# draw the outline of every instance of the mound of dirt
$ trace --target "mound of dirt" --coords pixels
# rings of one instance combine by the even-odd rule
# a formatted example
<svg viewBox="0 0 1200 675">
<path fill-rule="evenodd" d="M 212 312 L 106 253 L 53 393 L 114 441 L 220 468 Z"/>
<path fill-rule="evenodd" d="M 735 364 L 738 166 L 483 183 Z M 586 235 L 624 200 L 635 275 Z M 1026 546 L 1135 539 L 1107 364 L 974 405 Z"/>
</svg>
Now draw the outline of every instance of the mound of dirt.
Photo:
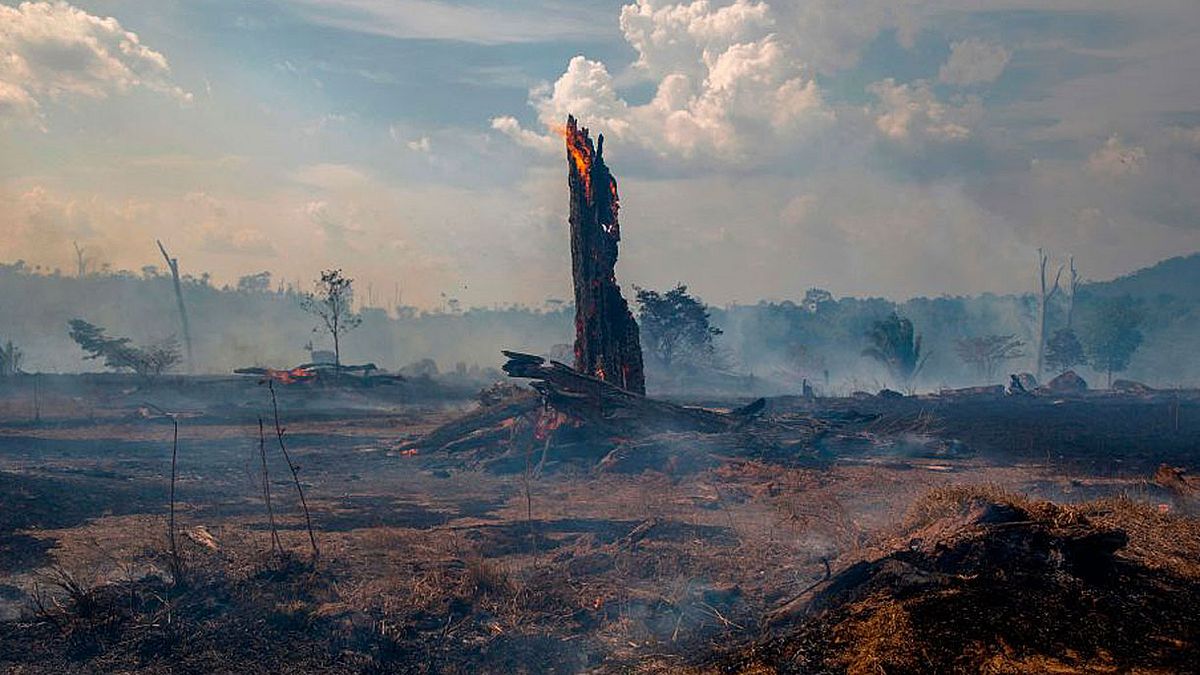
<svg viewBox="0 0 1200 675">
<path fill-rule="evenodd" d="M 745 673 L 1162 673 L 1193 672 L 1200 659 L 1200 624 L 1193 613 L 1200 596 L 1200 567 L 1196 563 L 1200 540 L 1197 521 L 1165 515 L 1125 500 L 1069 506 L 1030 500 L 992 490 L 945 488 L 926 497 L 915 506 L 902 531 L 769 616 L 769 636 L 733 658 L 726 670 Z"/>
<path fill-rule="evenodd" d="M 1045 387 L 1048 392 L 1065 394 L 1086 392 L 1088 389 L 1088 384 L 1084 379 L 1072 370 L 1068 370 L 1052 379 Z"/>
</svg>

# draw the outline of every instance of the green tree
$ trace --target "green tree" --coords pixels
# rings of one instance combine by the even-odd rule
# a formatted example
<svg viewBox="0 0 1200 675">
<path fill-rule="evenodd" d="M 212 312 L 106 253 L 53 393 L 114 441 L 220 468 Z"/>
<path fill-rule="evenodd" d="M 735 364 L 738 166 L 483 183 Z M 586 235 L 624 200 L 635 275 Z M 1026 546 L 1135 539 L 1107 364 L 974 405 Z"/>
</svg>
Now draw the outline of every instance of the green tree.
<svg viewBox="0 0 1200 675">
<path fill-rule="evenodd" d="M 885 319 L 876 321 L 867 333 L 868 345 L 861 353 L 865 356 L 870 357 L 886 367 L 897 383 L 909 393 L 914 392 L 914 383 L 928 359 L 929 354 L 922 354 L 922 337 L 915 333 L 914 327 L 911 321 L 894 312 Z"/>
<path fill-rule="evenodd" d="M 237 291 L 243 293 L 268 293 L 271 288 L 271 273 L 267 271 L 257 273 L 239 277 L 236 287 Z"/>
<path fill-rule="evenodd" d="M 965 363 L 974 367 L 979 375 L 989 382 L 993 381 L 998 366 L 1004 361 L 1024 356 L 1024 342 L 1011 335 L 989 335 L 957 339 L 956 349 L 961 360 Z"/>
<path fill-rule="evenodd" d="M 1056 331 L 1046 344 L 1045 363 L 1053 372 L 1061 373 L 1073 368 L 1078 365 L 1084 365 L 1087 361 L 1085 351 L 1074 330 L 1070 328 L 1064 328 Z"/>
<path fill-rule="evenodd" d="M 711 358 L 714 354 L 714 338 L 723 332 L 711 325 L 709 310 L 702 301 L 688 293 L 686 285 L 680 284 L 665 293 L 636 287 L 636 298 L 640 307 L 639 318 L 643 340 L 650 352 L 664 367 L 669 368 L 681 359 L 696 361 Z"/>
<path fill-rule="evenodd" d="M 1087 345 L 1088 358 L 1093 368 L 1106 372 L 1108 385 L 1111 389 L 1113 373 L 1125 370 L 1134 354 L 1143 341 L 1143 335 L 1140 329 L 1143 318 L 1138 304 L 1129 296 L 1101 300 L 1088 324 Z"/>
<path fill-rule="evenodd" d="M 344 333 L 361 325 L 361 316 L 353 312 L 353 280 L 343 275 L 340 269 L 323 270 L 315 284 L 315 292 L 306 294 L 301 299 L 301 304 L 305 310 L 321 319 L 324 328 L 330 335 L 333 341 L 336 367 L 340 367 L 340 341 Z"/>
<path fill-rule="evenodd" d="M 13 344 L 11 340 L 0 346 L 0 376 L 8 376 L 15 375 L 21 372 L 20 368 L 23 358 L 23 352 Z"/>
<path fill-rule="evenodd" d="M 103 359 L 106 367 L 113 370 L 130 370 L 144 377 L 156 376 L 168 371 L 182 360 L 178 343 L 173 336 L 149 345 L 133 346 L 129 337 L 107 337 L 104 329 L 81 319 L 70 320 L 70 337 L 88 354 L 85 358 L 89 360 Z"/>
</svg>

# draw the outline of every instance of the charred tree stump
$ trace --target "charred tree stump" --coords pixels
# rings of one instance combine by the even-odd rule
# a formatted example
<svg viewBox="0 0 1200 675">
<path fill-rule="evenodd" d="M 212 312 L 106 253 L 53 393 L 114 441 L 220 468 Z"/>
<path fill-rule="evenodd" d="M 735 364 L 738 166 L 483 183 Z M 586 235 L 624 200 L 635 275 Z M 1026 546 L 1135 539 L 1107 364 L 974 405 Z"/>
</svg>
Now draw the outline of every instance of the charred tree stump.
<svg viewBox="0 0 1200 675">
<path fill-rule="evenodd" d="M 615 180 L 602 159 L 603 135 L 599 135 L 594 148 L 586 128 L 579 128 L 574 117 L 569 115 L 564 134 L 567 148 L 570 212 L 569 216 L 575 304 L 576 308 L 575 369 L 633 393 L 644 395 L 645 385 L 639 329 L 615 279 L 615 272 L 620 234 L 618 219 L 619 199 Z"/>
</svg>

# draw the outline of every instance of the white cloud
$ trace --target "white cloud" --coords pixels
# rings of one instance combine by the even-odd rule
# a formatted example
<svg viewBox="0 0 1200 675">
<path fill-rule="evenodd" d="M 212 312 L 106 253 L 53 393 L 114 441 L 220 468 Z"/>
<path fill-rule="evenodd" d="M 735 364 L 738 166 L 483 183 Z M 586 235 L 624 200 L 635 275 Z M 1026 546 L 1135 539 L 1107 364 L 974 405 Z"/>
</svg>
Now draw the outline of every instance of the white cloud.
<svg viewBox="0 0 1200 675">
<path fill-rule="evenodd" d="M 878 130 L 886 137 L 896 142 L 913 143 L 927 141 L 944 142 L 965 140 L 971 136 L 973 126 L 979 122 L 983 113 L 982 102 L 976 97 L 967 97 L 958 105 L 949 105 L 938 100 L 927 81 L 919 80 L 912 83 L 896 83 L 891 77 L 868 85 L 868 91 L 880 99 L 875 111 L 875 123 Z"/>
<path fill-rule="evenodd" d="M 543 152 L 552 153 L 561 150 L 561 144 L 555 136 L 543 135 L 531 130 L 524 129 L 516 118 L 511 116 L 501 116 L 491 119 L 491 128 L 511 138 L 519 144 L 526 147 Z"/>
<path fill-rule="evenodd" d="M 1145 148 L 1138 146 L 1128 146 L 1119 137 L 1114 135 L 1108 138 L 1104 145 L 1090 155 L 1087 161 L 1087 169 L 1095 174 L 1110 178 L 1117 178 L 1122 176 L 1141 173 L 1145 166 L 1147 158 Z"/>
<path fill-rule="evenodd" d="M 809 70 L 794 57 L 788 44 L 772 31 L 773 23 L 767 4 L 743 0 L 717 7 L 704 0 L 687 3 L 664 3 L 643 0 L 622 10 L 621 23 L 626 39 L 640 55 L 634 68 L 658 81 L 654 99 L 643 105 L 630 104 L 617 90 L 615 80 L 604 63 L 576 55 L 554 85 L 535 89 L 530 96 L 542 125 L 553 130 L 570 114 L 605 134 L 675 160 L 702 159 L 741 164 L 764 161 L 811 138 L 835 118 Z M 529 146 L 544 146 L 510 117 L 494 118 L 492 127 Z"/>
<path fill-rule="evenodd" d="M 190 101 L 193 96 L 171 83 L 168 60 L 160 53 L 142 44 L 135 33 L 125 30 L 116 19 L 98 17 L 61 1 L 48 2 L 24 2 L 15 7 L 0 5 L 0 118 L 32 120 L 47 101 L 70 97 L 103 98 L 140 87 L 167 94 L 183 102 Z"/>
<path fill-rule="evenodd" d="M 432 147 L 430 139 L 427 136 L 423 136 L 418 139 L 411 140 L 406 143 L 406 147 L 411 151 L 426 154 L 430 153 Z"/>
<path fill-rule="evenodd" d="M 641 0 L 623 7 L 620 16 L 620 25 L 626 41 L 639 53 L 634 66 L 654 78 L 678 72 L 693 77 L 703 77 L 705 66 L 732 46 L 753 41 L 774 27 L 774 20 L 766 3 L 747 0 L 737 0 L 731 5 L 715 8 L 706 0 L 676 4 Z"/>
<path fill-rule="evenodd" d="M 1011 53 L 1002 46 L 975 38 L 951 43 L 951 53 L 946 63 L 942 65 L 939 71 L 939 81 L 943 83 L 963 86 L 993 82 L 1000 77 L 1011 57 Z"/>
</svg>

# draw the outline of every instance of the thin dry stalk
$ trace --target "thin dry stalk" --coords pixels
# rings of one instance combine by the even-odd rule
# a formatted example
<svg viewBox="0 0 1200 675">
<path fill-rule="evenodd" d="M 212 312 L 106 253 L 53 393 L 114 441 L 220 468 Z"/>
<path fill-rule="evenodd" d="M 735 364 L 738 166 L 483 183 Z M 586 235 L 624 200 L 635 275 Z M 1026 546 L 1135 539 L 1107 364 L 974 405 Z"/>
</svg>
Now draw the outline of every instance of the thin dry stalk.
<svg viewBox="0 0 1200 675">
<path fill-rule="evenodd" d="M 536 536 L 533 525 L 532 510 L 531 481 L 533 444 L 532 441 L 528 444 L 525 459 L 525 468 L 523 476 L 523 484 L 527 508 L 526 521 L 530 539 L 531 553 L 536 564 L 538 554 Z M 517 444 L 519 424 L 514 424 L 510 438 L 510 449 Z"/>
<path fill-rule="evenodd" d="M 274 515 L 271 496 L 269 475 L 267 458 L 265 448 L 265 436 L 263 419 L 260 415 L 258 419 L 260 441 L 259 446 L 262 471 L 262 484 L 264 499 L 268 514 L 271 538 L 272 553 L 282 553 L 283 547 L 279 537 Z"/>
<path fill-rule="evenodd" d="M 291 460 L 284 442 L 284 430 L 280 423 L 277 399 L 272 380 L 268 380 L 268 385 L 271 396 L 276 434 L 281 451 L 292 474 L 304 514 L 311 545 L 314 563 L 319 557 L 319 549 L 312 524 L 310 512 L 307 505 L 303 489 L 299 480 L 297 467 Z"/>
<path fill-rule="evenodd" d="M 168 528 L 171 562 L 171 572 L 174 583 L 179 584 L 183 579 L 183 568 L 177 545 L 176 518 L 175 519 L 176 505 L 177 460 L 178 438 L 178 418 L 174 415 L 168 415 L 173 425 L 173 437 L 171 463 L 171 472 L 169 496 L 169 517 Z"/>
</svg>

